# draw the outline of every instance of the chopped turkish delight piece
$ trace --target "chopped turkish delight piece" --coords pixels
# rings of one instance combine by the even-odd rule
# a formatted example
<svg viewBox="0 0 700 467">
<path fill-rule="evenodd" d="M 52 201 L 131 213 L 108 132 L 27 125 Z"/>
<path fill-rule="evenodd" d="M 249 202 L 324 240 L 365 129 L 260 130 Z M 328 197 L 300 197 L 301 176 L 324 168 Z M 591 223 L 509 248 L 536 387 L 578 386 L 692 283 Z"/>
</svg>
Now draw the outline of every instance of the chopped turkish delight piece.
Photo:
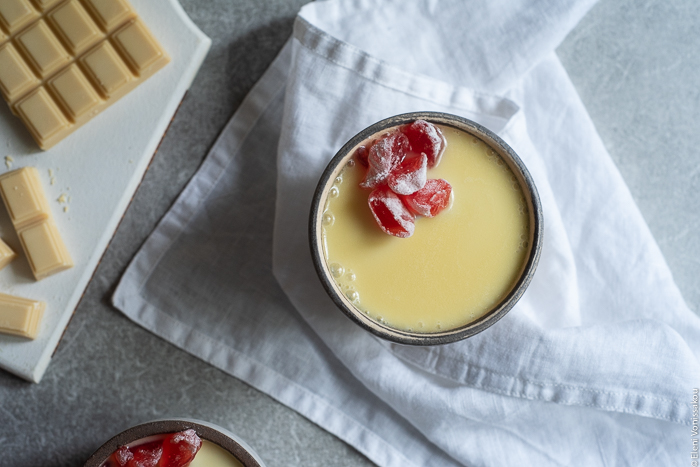
<svg viewBox="0 0 700 467">
<path fill-rule="evenodd" d="M 405 238 L 409 237 L 413 234 L 415 226 L 415 215 L 408 210 L 399 197 L 386 186 L 381 186 L 373 191 L 369 196 L 368 200 L 371 211 L 380 227 L 386 233 L 401 238 Z"/>
<path fill-rule="evenodd" d="M 201 441 L 192 428 L 184 431 L 168 435 L 163 442 L 163 453 L 159 467 L 185 467 L 189 465 L 201 447 Z"/>
<path fill-rule="evenodd" d="M 388 186 L 396 193 L 402 195 L 409 195 L 421 189 L 425 185 L 427 178 L 427 157 L 423 152 L 419 156 L 406 159 L 397 167 L 393 170 L 388 178 Z"/>
<path fill-rule="evenodd" d="M 129 461 L 133 459 L 134 456 L 127 446 L 120 446 L 111 456 L 111 460 L 119 467 L 126 467 Z"/>
<path fill-rule="evenodd" d="M 134 457 L 127 462 L 126 467 L 157 467 L 163 451 L 161 440 L 152 442 L 137 446 L 130 449 Z"/>
<path fill-rule="evenodd" d="M 429 179 L 422 189 L 410 195 L 400 197 L 404 202 L 410 211 L 418 215 L 429 217 L 434 217 L 449 205 L 452 188 L 448 182 L 442 179 Z"/>
<path fill-rule="evenodd" d="M 402 162 L 410 149 L 410 145 L 408 139 L 404 134 L 395 131 L 386 134 L 372 145 L 368 152 L 368 157 L 369 167 L 365 179 L 360 185 L 362 188 L 375 188 L 381 184 L 385 183 L 392 170 Z"/>
<path fill-rule="evenodd" d="M 438 165 L 446 146 L 446 141 L 440 129 L 434 125 L 424 120 L 417 120 L 412 123 L 403 126 L 401 130 L 407 137 L 414 152 L 426 154 L 428 159 L 428 167 L 432 168 Z"/>
</svg>

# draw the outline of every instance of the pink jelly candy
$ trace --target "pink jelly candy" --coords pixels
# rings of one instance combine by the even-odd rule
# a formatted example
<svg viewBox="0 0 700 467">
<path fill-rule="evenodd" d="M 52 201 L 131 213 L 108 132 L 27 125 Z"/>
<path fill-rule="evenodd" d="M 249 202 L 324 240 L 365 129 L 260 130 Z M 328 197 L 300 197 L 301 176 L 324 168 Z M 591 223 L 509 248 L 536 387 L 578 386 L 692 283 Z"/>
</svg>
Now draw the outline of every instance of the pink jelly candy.
<svg viewBox="0 0 700 467">
<path fill-rule="evenodd" d="M 382 230 L 386 233 L 397 237 L 404 238 L 410 237 L 413 234 L 415 226 L 415 215 L 408 210 L 399 197 L 386 186 L 382 186 L 373 190 L 369 197 L 368 202 L 373 215 Z"/>
<path fill-rule="evenodd" d="M 410 149 L 410 145 L 408 139 L 404 134 L 395 131 L 386 134 L 375 142 L 368 150 L 368 161 L 369 165 L 367 174 L 360 186 L 364 188 L 375 188 L 385 182 L 394 168 L 402 162 Z"/>
<path fill-rule="evenodd" d="M 127 466 L 128 462 L 133 459 L 134 456 L 127 446 L 121 446 L 112 454 L 111 459 L 118 467 L 123 467 Z"/>
<path fill-rule="evenodd" d="M 406 159 L 392 171 L 387 181 L 390 188 L 396 193 L 402 195 L 409 195 L 423 188 L 427 180 L 427 156 L 423 153 L 418 156 Z"/>
<path fill-rule="evenodd" d="M 169 435 L 163 441 L 163 454 L 160 462 L 159 467 L 185 467 L 189 465 L 201 447 L 201 441 L 193 429 L 187 430 Z"/>
<path fill-rule="evenodd" d="M 428 167 L 432 168 L 438 165 L 446 146 L 446 141 L 440 129 L 428 122 L 423 120 L 417 120 L 412 123 L 405 125 L 401 128 L 402 133 L 406 135 L 414 152 L 421 153 L 425 153 L 428 159 Z"/>
<path fill-rule="evenodd" d="M 132 456 L 125 465 L 127 467 L 157 467 L 163 450 L 161 441 L 154 441 L 130 448 Z"/>
<path fill-rule="evenodd" d="M 401 198 L 411 212 L 426 217 L 434 217 L 449 205 L 452 188 L 448 182 L 442 179 L 428 179 L 423 188 L 412 194 L 407 196 L 402 196 Z"/>
</svg>

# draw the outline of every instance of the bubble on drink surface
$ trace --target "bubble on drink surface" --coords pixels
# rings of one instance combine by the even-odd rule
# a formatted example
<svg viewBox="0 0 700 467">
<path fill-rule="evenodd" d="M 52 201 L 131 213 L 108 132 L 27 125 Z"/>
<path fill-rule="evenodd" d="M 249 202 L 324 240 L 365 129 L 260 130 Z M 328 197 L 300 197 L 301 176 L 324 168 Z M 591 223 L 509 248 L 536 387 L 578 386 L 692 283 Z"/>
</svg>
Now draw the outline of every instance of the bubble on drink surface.
<svg viewBox="0 0 700 467">
<path fill-rule="evenodd" d="M 436 325 L 436 329 L 442 329 L 442 326 L 440 322 L 437 322 Z"/>
<path fill-rule="evenodd" d="M 351 168 L 355 166 L 355 161 L 354 159 L 350 159 L 347 163 L 347 167 L 350 167 Z"/>
<path fill-rule="evenodd" d="M 418 327 L 421 328 L 425 327 L 424 326 L 424 323 L 421 321 L 418 322 Z"/>
<path fill-rule="evenodd" d="M 472 141 L 474 144 L 478 144 L 479 143 L 479 139 L 475 137 L 474 138 L 473 136 Z"/>
<path fill-rule="evenodd" d="M 327 212 L 323 214 L 322 219 L 322 224 L 325 226 L 331 226 L 335 223 L 335 218 L 333 214 L 329 212 Z"/>
<path fill-rule="evenodd" d="M 340 192 L 339 188 L 335 186 L 334 186 L 330 188 L 329 193 L 329 197 L 332 198 L 336 198 L 339 196 Z"/>
<path fill-rule="evenodd" d="M 349 281 L 355 281 L 356 279 L 356 275 L 353 271 L 349 270 L 346 273 L 346 279 Z"/>
<path fill-rule="evenodd" d="M 357 291 L 353 289 L 349 289 L 346 293 L 346 297 L 352 302 L 358 302 L 360 297 L 358 292 Z"/>
<path fill-rule="evenodd" d="M 338 175 L 335 179 L 335 183 L 337 184 L 341 184 L 343 182 L 343 178 L 342 175 Z"/>
<path fill-rule="evenodd" d="M 528 238 L 526 234 L 523 234 L 520 236 L 521 240 L 527 240 L 527 238 Z"/>
<path fill-rule="evenodd" d="M 329 267 L 331 273 L 333 277 L 338 278 L 340 278 L 343 274 L 345 270 L 343 266 L 338 263 L 331 263 Z"/>
</svg>

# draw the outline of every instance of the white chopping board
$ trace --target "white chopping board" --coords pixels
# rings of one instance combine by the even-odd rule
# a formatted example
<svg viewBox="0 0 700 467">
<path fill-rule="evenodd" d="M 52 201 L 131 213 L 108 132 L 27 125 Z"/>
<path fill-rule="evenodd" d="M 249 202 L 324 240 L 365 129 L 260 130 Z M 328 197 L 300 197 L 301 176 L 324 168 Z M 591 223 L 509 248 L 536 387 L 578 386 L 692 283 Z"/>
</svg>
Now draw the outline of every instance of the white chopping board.
<svg viewBox="0 0 700 467">
<path fill-rule="evenodd" d="M 48 151 L 41 151 L 18 118 L 14 117 L 5 103 L 0 103 L 0 173 L 25 166 L 36 166 L 57 225 L 75 264 L 73 268 L 40 281 L 35 281 L 6 211 L 0 201 L 0 236 L 18 253 L 18 257 L 0 272 L 0 292 L 46 301 L 47 306 L 36 340 L 0 334 L 0 367 L 30 381 L 39 382 L 79 301 L 146 170 L 169 124 L 209 49 L 211 40 L 194 25 L 176 0 L 130 0 L 134 8 L 171 58 L 171 62 L 135 89 Z"/>
</svg>

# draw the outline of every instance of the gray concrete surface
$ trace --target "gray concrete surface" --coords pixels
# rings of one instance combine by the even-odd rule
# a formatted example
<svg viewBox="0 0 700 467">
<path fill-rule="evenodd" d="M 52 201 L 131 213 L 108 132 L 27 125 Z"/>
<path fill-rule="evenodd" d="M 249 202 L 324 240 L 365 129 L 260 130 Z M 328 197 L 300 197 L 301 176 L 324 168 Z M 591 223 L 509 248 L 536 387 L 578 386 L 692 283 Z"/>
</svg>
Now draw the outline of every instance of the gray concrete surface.
<svg viewBox="0 0 700 467">
<path fill-rule="evenodd" d="M 700 149 L 700 3 L 692 0 L 656 1 L 600 0 L 559 48 L 558 53 L 608 150 L 618 167 L 665 257 L 685 300 L 694 312 L 700 314 Z"/>
<path fill-rule="evenodd" d="M 43 466 L 80 466 L 101 443 L 122 429 L 142 421 L 167 416 L 185 416 L 207 420 L 225 426 L 249 441 L 270 466 L 357 466 L 372 465 L 356 451 L 276 401 L 165 342 L 127 320 L 107 302 L 126 265 L 194 172 L 230 116 L 289 36 L 295 12 L 306 0 L 181 0 L 184 7 L 201 29 L 213 39 L 212 49 L 174 121 L 83 298 L 42 382 L 35 386 L 0 371 L 0 465 L 16 467 Z M 601 0 L 558 49 L 560 56 L 660 246 L 691 309 L 700 313 L 700 255 L 700 155 L 700 98 L 697 78 L 700 67 L 700 4 L 694 0 Z"/>
</svg>

